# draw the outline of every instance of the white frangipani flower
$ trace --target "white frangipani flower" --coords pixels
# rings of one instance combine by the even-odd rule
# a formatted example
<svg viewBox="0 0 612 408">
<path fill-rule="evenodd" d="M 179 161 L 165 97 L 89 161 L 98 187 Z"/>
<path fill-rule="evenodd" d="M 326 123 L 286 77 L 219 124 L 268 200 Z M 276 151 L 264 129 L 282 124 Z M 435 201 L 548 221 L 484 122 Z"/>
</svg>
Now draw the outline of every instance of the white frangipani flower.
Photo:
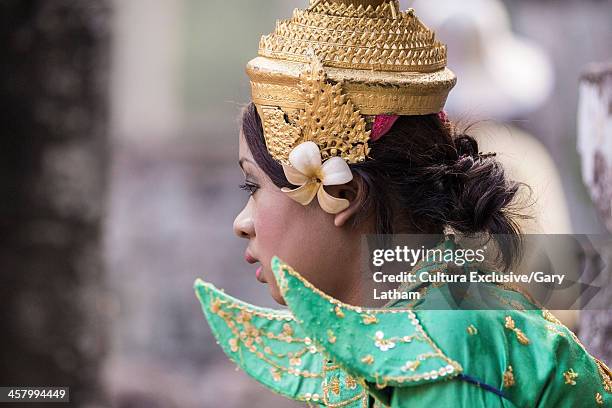
<svg viewBox="0 0 612 408">
<path fill-rule="evenodd" d="M 325 191 L 324 186 L 331 185 L 341 185 L 349 182 L 354 178 L 347 163 L 341 157 L 333 157 L 322 163 L 321 155 L 318 145 L 310 140 L 302 143 L 293 149 L 289 155 L 290 166 L 283 164 L 283 169 L 286 177 L 291 184 L 301 186 L 295 189 L 284 188 L 280 189 L 294 200 L 303 205 L 308 205 L 316 195 L 321 208 L 328 213 L 336 214 L 347 208 L 350 204 L 348 200 L 334 197 Z"/>
</svg>

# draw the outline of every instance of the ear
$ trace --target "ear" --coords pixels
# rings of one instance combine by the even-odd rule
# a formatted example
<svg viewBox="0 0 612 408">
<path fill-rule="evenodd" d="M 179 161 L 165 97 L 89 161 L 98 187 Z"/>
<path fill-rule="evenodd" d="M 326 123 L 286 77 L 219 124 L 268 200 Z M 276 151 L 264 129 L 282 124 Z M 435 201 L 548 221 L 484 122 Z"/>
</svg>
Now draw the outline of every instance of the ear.
<svg viewBox="0 0 612 408">
<path fill-rule="evenodd" d="M 335 197 L 348 200 L 350 204 L 346 209 L 334 215 L 334 225 L 337 227 L 341 227 L 354 216 L 363 208 L 363 204 L 365 200 L 367 187 L 365 185 L 362 178 L 355 174 L 354 173 L 354 178 L 348 183 L 342 185 L 326 186 L 326 190 Z"/>
</svg>

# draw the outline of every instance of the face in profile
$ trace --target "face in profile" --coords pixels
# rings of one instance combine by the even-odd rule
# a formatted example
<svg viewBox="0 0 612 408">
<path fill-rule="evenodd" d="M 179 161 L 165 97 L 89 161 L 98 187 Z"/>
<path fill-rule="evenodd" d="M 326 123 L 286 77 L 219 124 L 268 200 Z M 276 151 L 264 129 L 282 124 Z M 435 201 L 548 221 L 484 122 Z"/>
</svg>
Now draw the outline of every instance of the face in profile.
<svg viewBox="0 0 612 408">
<path fill-rule="evenodd" d="M 253 156 L 243 135 L 240 135 L 239 162 L 245 178 L 242 188 L 249 194 L 246 204 L 234 221 L 234 232 L 240 237 L 248 240 L 245 256 L 245 260 L 253 265 L 253 279 L 268 285 L 271 296 L 280 304 L 285 304 L 274 277 L 270 263 L 273 256 L 277 256 L 296 270 L 309 281 L 326 293 L 341 300 L 350 300 L 350 293 L 355 293 L 359 275 L 359 256 L 360 232 L 346 224 L 356 209 L 353 205 L 340 214 L 333 215 L 322 211 L 315 199 L 306 207 L 293 200 L 280 190 L 259 166 Z M 334 189 L 328 189 L 330 193 L 345 194 Z M 352 188 L 348 186 L 340 188 Z"/>
</svg>

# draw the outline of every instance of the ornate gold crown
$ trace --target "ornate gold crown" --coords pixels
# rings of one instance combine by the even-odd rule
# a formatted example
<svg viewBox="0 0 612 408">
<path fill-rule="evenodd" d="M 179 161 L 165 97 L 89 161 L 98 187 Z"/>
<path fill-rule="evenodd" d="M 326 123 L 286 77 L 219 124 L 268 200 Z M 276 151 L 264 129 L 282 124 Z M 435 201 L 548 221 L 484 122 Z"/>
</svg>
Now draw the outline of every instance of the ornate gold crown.
<svg viewBox="0 0 612 408">
<path fill-rule="evenodd" d="M 247 71 L 251 81 L 252 98 L 262 119 L 266 144 L 275 160 L 287 165 L 290 151 L 304 141 L 314 141 L 320 148 L 323 160 L 335 156 L 343 157 L 349 164 L 364 161 L 368 153 L 369 129 L 375 115 L 384 114 L 401 115 L 420 115 L 436 113 L 442 110 L 449 92 L 456 83 L 456 77 L 446 66 L 446 47 L 435 39 L 435 34 L 419 21 L 412 9 L 400 13 L 398 0 L 311 0 L 307 10 L 296 9 L 291 19 L 278 21 L 274 33 L 261 37 L 258 57 L 248 62 Z"/>
</svg>

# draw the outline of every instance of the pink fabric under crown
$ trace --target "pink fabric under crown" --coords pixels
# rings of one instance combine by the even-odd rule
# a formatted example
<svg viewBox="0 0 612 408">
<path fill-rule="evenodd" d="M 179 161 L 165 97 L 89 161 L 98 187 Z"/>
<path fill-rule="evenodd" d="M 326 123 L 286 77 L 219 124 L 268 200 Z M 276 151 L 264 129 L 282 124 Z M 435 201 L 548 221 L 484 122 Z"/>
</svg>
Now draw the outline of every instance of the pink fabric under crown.
<svg viewBox="0 0 612 408">
<path fill-rule="evenodd" d="M 388 115 L 382 114 L 376 116 L 374 123 L 372 127 L 370 138 L 371 141 L 376 141 L 382 137 L 389 132 L 392 127 L 399 117 L 398 115 Z M 447 113 L 443 110 L 438 113 L 437 115 L 440 121 L 444 123 L 450 122 Z"/>
<path fill-rule="evenodd" d="M 400 117 L 397 115 L 386 115 L 382 114 L 376 116 L 372 129 L 370 137 L 371 141 L 375 141 L 379 139 L 387 133 L 388 133 L 391 128 L 396 121 Z"/>
</svg>

